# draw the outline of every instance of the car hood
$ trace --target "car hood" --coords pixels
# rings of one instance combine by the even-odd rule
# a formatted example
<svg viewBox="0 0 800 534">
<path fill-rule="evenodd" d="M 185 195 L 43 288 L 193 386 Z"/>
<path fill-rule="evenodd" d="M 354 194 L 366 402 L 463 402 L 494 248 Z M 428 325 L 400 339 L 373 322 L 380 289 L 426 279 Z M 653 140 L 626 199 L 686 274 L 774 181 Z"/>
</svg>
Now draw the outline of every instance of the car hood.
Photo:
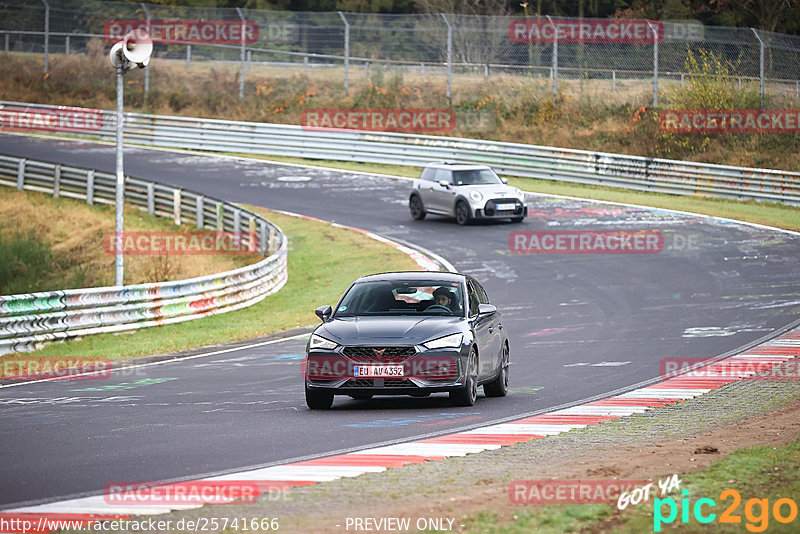
<svg viewBox="0 0 800 534">
<path fill-rule="evenodd" d="M 322 325 L 316 330 L 317 334 L 343 345 L 406 344 L 419 344 L 454 332 L 459 330 L 458 324 L 465 319 L 458 317 L 426 316 L 378 316 L 376 317 L 350 317 L 336 318 Z"/>
</svg>

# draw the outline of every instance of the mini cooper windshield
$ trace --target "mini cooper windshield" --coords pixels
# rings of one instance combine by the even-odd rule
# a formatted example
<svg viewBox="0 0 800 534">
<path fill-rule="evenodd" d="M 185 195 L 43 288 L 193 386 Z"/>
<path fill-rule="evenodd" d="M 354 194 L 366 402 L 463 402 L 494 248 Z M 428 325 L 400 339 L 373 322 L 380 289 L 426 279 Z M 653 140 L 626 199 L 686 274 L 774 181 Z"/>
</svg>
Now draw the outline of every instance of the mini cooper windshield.
<svg viewBox="0 0 800 534">
<path fill-rule="evenodd" d="M 344 297 L 335 312 L 335 317 L 368 316 L 416 315 L 463 316 L 463 294 L 459 282 L 413 281 L 404 281 L 379 281 L 356 283 Z"/>
<path fill-rule="evenodd" d="M 456 186 L 469 185 L 482 185 L 503 184 L 502 180 L 490 169 L 472 169 L 468 170 L 459 170 L 453 171 Z"/>
</svg>

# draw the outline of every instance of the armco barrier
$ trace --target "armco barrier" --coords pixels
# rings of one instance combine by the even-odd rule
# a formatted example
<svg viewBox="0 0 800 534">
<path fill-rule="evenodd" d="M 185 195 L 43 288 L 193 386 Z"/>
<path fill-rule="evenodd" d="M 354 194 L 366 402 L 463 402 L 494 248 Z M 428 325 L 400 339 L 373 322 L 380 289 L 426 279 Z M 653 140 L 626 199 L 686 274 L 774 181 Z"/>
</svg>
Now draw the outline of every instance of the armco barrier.
<svg viewBox="0 0 800 534">
<path fill-rule="evenodd" d="M 433 161 L 450 160 L 485 163 L 493 166 L 500 174 L 683 195 L 697 195 L 769 201 L 800 205 L 800 173 L 784 171 L 727 166 L 530 145 L 449 137 L 343 130 L 309 130 L 299 126 L 151 115 L 128 113 L 125 122 L 125 137 L 127 142 L 163 147 L 226 152 L 233 152 L 412 166 L 421 166 Z M 0 101 L 0 132 L 4 127 L 3 115 L 13 110 L 19 112 L 27 108 L 31 116 L 55 109 L 51 106 Z M 103 110 L 101 128 L 85 134 L 111 141 L 115 139 L 115 114 Z"/>
<path fill-rule="evenodd" d="M 280 228 L 248 210 L 193 192 L 135 178 L 126 178 L 125 202 L 146 210 L 152 215 L 170 217 L 177 223 L 192 219 L 198 228 L 241 233 L 244 246 L 254 246 L 265 258 L 254 264 L 226 272 L 184 280 L 113 287 L 104 287 L 0 296 L 0 353 L 31 350 L 44 342 L 97 333 L 122 331 L 185 321 L 244 308 L 279 290 L 287 281 L 287 240 Z M 90 204 L 115 204 L 115 174 L 95 170 L 0 155 L 0 185 L 85 200 Z"/>
</svg>

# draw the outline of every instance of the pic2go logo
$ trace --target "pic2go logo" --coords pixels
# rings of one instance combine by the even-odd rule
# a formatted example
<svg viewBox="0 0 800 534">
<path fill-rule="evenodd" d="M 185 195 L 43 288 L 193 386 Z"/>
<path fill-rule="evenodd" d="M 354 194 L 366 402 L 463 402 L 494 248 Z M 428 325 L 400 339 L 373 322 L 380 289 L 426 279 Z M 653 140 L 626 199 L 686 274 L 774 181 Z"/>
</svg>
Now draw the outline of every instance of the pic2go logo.
<svg viewBox="0 0 800 534">
<path fill-rule="evenodd" d="M 778 523 L 786 524 L 792 523 L 797 517 L 798 511 L 796 502 L 788 498 L 782 498 L 775 500 L 771 508 L 769 499 L 750 498 L 746 501 L 744 507 L 744 513 L 746 521 L 746 529 L 751 532 L 763 532 L 769 527 L 770 513 Z M 690 523 L 690 512 L 699 524 L 708 524 L 717 520 L 717 514 L 711 511 L 716 508 L 717 504 L 712 498 L 700 498 L 692 505 L 688 496 L 690 491 L 683 489 L 682 493 L 683 497 L 680 505 L 681 523 L 686 524 Z M 654 509 L 653 524 L 654 532 L 661 532 L 663 524 L 673 524 L 677 519 L 679 506 L 673 498 L 654 498 Z M 726 489 L 719 494 L 719 501 L 732 501 L 719 516 L 718 523 L 742 524 L 742 517 L 736 513 L 742 499 L 738 491 L 731 489 Z"/>
</svg>

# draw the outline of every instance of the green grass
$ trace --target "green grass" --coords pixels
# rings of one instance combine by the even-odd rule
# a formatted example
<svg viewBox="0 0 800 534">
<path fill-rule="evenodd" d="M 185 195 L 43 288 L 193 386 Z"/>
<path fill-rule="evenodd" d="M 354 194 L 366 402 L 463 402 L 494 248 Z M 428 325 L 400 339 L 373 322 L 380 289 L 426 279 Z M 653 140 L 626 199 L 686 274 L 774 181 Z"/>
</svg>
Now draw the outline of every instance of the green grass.
<svg viewBox="0 0 800 534">
<path fill-rule="evenodd" d="M 685 196 L 633 191 L 623 189 L 525 178 L 509 177 L 509 183 L 524 190 L 544 194 L 570 196 L 596 200 L 648 206 L 728 218 L 791 230 L 800 231 L 800 208 L 777 203 L 750 201 L 740 201 L 694 196 Z M 266 156 L 247 154 L 246 157 L 282 162 L 320 166 L 345 170 L 367 172 L 413 178 L 418 177 L 421 171 L 421 167 L 406 167 L 390 165 L 303 159 L 294 157 Z"/>
<path fill-rule="evenodd" d="M 419 270 L 418 266 L 406 255 L 392 247 L 380 243 L 362 234 L 326 224 L 288 216 L 258 208 L 252 209 L 279 225 L 289 238 L 288 282 L 279 292 L 246 309 L 189 322 L 139 330 L 134 334 L 100 334 L 73 341 L 48 345 L 34 355 L 58 357 L 80 355 L 84 357 L 100 357 L 118 360 L 164 353 L 265 335 L 318 322 L 313 310 L 319 305 L 333 304 L 353 280 L 361 275 L 392 270 Z"/>
<path fill-rule="evenodd" d="M 7 235 L 0 235 L 0 295 L 6 295 L 29 292 L 36 288 L 41 287 L 42 280 L 50 277 L 55 260 L 55 256 L 50 243 L 39 238 L 32 230 L 27 233 L 14 233 Z"/>
<path fill-rule="evenodd" d="M 672 524 L 662 523 L 662 532 L 676 531 L 705 533 L 712 532 L 735 533 L 747 532 L 795 533 L 800 526 L 800 517 L 787 524 L 779 523 L 773 514 L 773 506 L 778 499 L 789 498 L 800 507 L 800 441 L 795 441 L 781 447 L 756 446 L 738 450 L 701 472 L 691 475 L 681 476 L 680 488 L 663 497 L 675 499 L 677 514 Z M 636 534 L 654 531 L 654 500 L 651 495 L 651 500 L 619 511 L 615 505 L 596 504 L 574 505 L 536 505 L 522 506 L 509 518 L 500 518 L 492 512 L 481 511 L 467 519 L 465 533 L 520 534 L 530 532 L 613 532 L 617 534 Z M 717 504 L 712 508 L 706 505 L 702 510 L 704 514 L 715 513 L 717 518 L 706 526 L 696 521 L 690 510 L 700 498 L 710 498 Z M 750 518 L 745 513 L 750 499 L 768 499 L 769 514 L 762 514 L 758 505 L 750 504 Z M 729 506 L 733 515 L 741 518 L 740 524 L 721 524 L 718 519 Z M 687 498 L 690 508 L 689 521 L 682 525 L 682 490 L 688 490 Z M 735 509 L 733 497 L 719 496 L 726 489 L 736 490 L 742 500 Z M 787 517 L 790 513 L 789 505 L 783 504 L 781 514 Z M 669 505 L 662 505 L 664 517 L 669 515 Z"/>
</svg>

